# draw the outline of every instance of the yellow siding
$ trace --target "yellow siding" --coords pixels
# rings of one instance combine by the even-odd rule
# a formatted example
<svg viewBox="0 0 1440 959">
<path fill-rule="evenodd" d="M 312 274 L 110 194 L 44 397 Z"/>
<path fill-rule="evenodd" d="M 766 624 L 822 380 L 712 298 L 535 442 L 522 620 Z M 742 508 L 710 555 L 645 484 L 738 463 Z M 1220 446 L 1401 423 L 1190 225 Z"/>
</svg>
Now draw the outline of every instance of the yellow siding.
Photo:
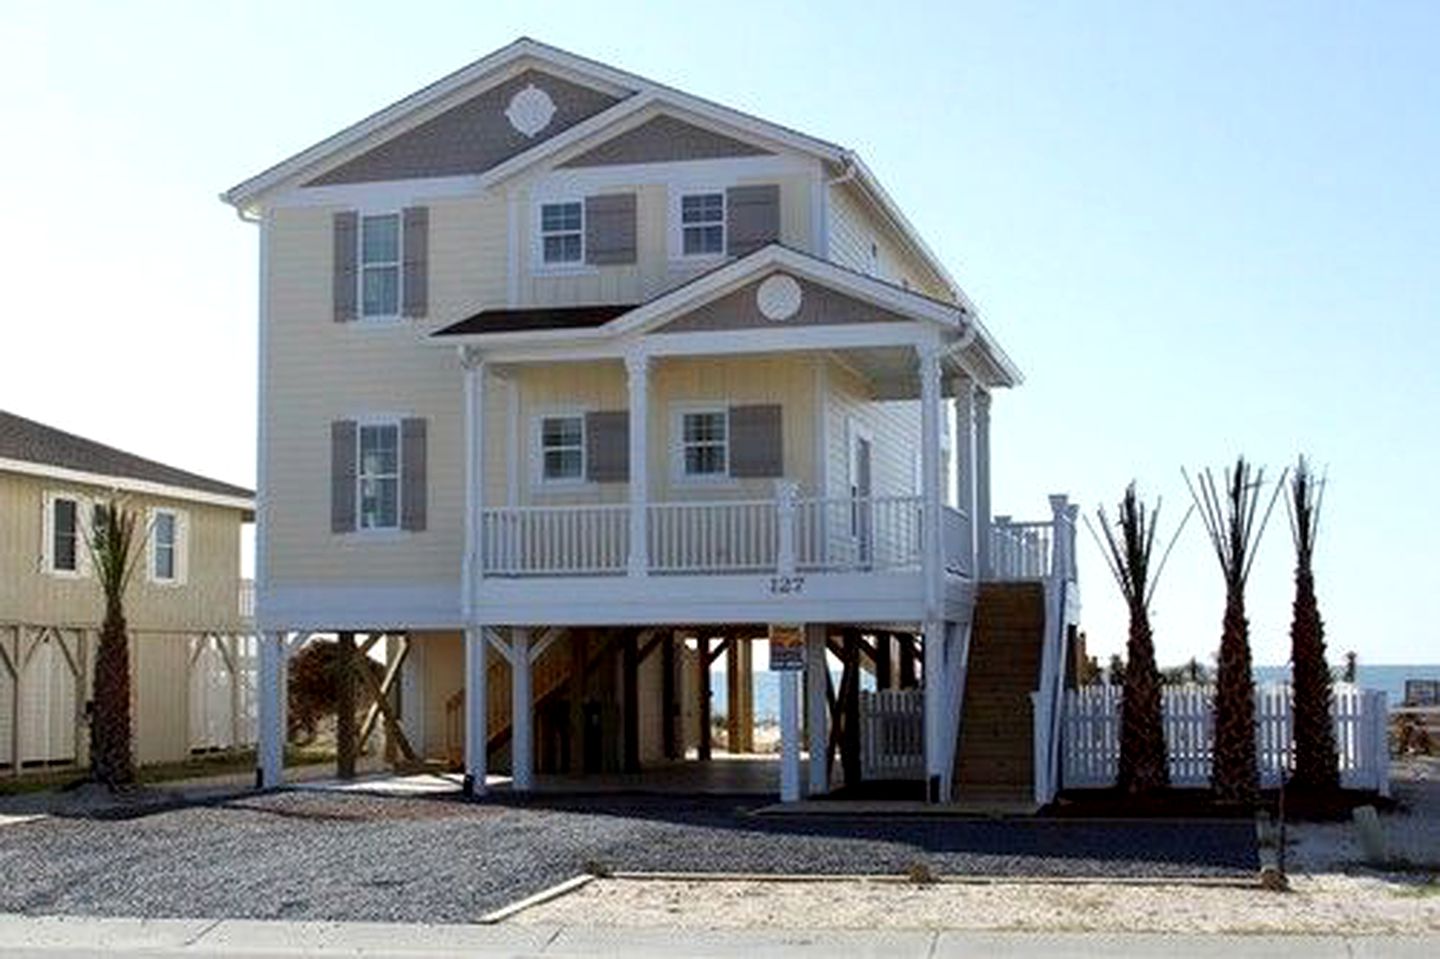
<svg viewBox="0 0 1440 959">
<path fill-rule="evenodd" d="M 238 603 L 241 513 L 235 509 L 127 493 L 125 504 L 141 511 L 143 524 L 151 507 L 167 507 L 184 513 L 188 522 L 188 571 L 185 583 L 175 585 L 150 583 L 146 566 L 138 570 L 127 593 L 126 616 L 133 631 L 183 630 L 231 630 L 241 628 Z M 98 625 L 103 613 L 103 598 L 94 575 L 63 577 L 44 572 L 45 536 L 44 512 L 47 492 L 97 500 L 108 497 L 108 490 L 20 474 L 0 473 L 0 621 L 43 625 Z"/>
<path fill-rule="evenodd" d="M 953 298 L 942 280 L 919 258 L 909 252 L 894 229 L 882 223 L 858 197 L 852 185 L 829 186 L 829 259 L 840 265 L 872 275 L 898 285 L 909 284 L 915 291 L 948 301 Z M 875 255 L 870 254 L 873 243 L 876 251 Z"/>
</svg>

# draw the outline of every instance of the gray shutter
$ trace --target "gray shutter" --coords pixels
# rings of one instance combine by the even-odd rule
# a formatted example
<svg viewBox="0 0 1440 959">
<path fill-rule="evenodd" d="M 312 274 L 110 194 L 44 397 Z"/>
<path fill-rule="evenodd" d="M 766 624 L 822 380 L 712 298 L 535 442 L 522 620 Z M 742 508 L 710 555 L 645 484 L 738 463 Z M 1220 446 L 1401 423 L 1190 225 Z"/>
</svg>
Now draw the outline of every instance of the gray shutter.
<svg viewBox="0 0 1440 959">
<path fill-rule="evenodd" d="M 629 415 L 627 410 L 586 413 L 585 421 L 586 479 L 595 482 L 626 482 L 629 478 Z"/>
<path fill-rule="evenodd" d="M 333 279 L 332 284 L 333 306 L 333 319 L 337 322 L 344 322 L 356 319 L 358 290 L 357 271 L 358 247 L 358 214 L 353 211 L 335 212 L 333 219 Z"/>
<path fill-rule="evenodd" d="M 636 198 L 634 193 L 621 193 L 586 197 L 585 203 L 585 245 L 587 262 L 596 265 L 636 263 L 637 259 L 637 231 Z"/>
<path fill-rule="evenodd" d="M 331 422 L 331 524 L 332 532 L 338 533 L 353 532 L 356 526 L 356 515 L 357 423 L 351 419 Z"/>
<path fill-rule="evenodd" d="M 402 214 L 403 231 L 402 238 L 403 272 L 402 278 L 403 316 L 415 318 L 424 317 L 428 310 L 428 207 L 406 207 Z"/>
<path fill-rule="evenodd" d="M 780 198 L 778 185 L 764 185 L 731 187 L 726 193 L 727 227 L 727 251 L 730 256 L 742 257 L 771 243 L 778 242 L 780 237 Z"/>
<path fill-rule="evenodd" d="M 777 477 L 783 476 L 783 452 L 781 406 L 776 404 L 730 407 L 728 412 L 730 476 L 742 478 Z"/>
<path fill-rule="evenodd" d="M 401 480 L 400 487 L 401 529 L 413 531 L 424 531 L 427 523 L 427 441 L 426 420 L 422 418 L 404 418 L 401 423 Z"/>
</svg>

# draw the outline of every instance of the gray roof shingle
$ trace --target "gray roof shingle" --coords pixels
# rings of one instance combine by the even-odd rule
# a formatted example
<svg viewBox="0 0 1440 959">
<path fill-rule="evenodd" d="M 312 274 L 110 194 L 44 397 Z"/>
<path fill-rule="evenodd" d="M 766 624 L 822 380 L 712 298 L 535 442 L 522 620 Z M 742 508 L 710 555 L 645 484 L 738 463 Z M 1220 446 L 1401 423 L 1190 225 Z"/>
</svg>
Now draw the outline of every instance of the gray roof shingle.
<svg viewBox="0 0 1440 959">
<path fill-rule="evenodd" d="M 172 486 L 203 493 L 254 500 L 253 491 L 155 462 L 0 410 L 0 460 L 9 459 L 78 471 Z"/>
</svg>

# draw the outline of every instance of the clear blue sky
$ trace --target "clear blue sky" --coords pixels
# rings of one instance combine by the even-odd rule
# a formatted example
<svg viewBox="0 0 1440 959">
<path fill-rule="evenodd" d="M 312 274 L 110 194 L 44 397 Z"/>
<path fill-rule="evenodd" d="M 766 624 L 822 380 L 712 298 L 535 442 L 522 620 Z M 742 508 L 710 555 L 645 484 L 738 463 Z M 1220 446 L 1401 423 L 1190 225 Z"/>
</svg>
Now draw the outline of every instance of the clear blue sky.
<svg viewBox="0 0 1440 959">
<path fill-rule="evenodd" d="M 548 3 L 0 4 L 1 272 L 7 291 L 0 406 L 232 481 L 253 482 L 255 234 L 215 199 L 220 190 L 523 33 L 859 149 L 947 263 L 1028 377 L 1025 386 L 995 399 L 996 510 L 1040 517 L 1048 491 L 1068 491 L 1091 510 L 1135 477 L 1178 519 L 1185 497 L 1179 466 L 1220 465 L 1241 451 L 1277 471 L 1302 450 L 1331 469 L 1318 572 L 1332 650 L 1356 649 L 1367 662 L 1440 661 L 1432 601 L 1440 527 L 1430 493 L 1440 466 L 1432 420 L 1440 406 L 1434 365 L 1440 344 L 1440 4 L 1432 3 L 1090 3 L 723 5 Z M 1195 527 L 1184 538 L 1157 596 L 1155 615 L 1161 662 L 1208 657 L 1219 641 L 1219 574 Z M 1253 642 L 1260 663 L 1287 657 L 1290 548 L 1282 514 L 1276 514 L 1251 586 Z M 1106 654 L 1124 643 L 1119 603 L 1089 542 L 1080 557 L 1091 646 Z"/>
</svg>

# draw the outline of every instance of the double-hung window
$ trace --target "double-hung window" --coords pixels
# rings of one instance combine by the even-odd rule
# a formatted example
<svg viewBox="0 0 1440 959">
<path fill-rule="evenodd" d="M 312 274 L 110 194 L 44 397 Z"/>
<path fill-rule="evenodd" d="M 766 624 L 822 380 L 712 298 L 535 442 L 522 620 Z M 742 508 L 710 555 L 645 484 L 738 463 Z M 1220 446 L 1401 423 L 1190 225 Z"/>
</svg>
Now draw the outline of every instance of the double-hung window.
<svg viewBox="0 0 1440 959">
<path fill-rule="evenodd" d="M 80 551 L 83 547 L 79 503 L 75 498 L 55 497 L 51 502 L 51 533 L 50 568 L 53 573 L 78 573 L 80 569 Z"/>
<path fill-rule="evenodd" d="M 541 204 L 540 215 L 541 257 L 544 265 L 580 264 L 584 262 L 583 238 L 584 230 L 583 203 L 576 201 Z"/>
<path fill-rule="evenodd" d="M 399 315 L 401 274 L 400 265 L 400 216 L 394 213 L 362 217 L 360 235 L 360 258 L 361 312 L 363 317 L 393 317 Z"/>
<path fill-rule="evenodd" d="M 177 581 L 178 519 L 174 512 L 167 510 L 156 510 L 153 516 L 151 535 L 151 577 L 156 582 L 169 583 Z"/>
<path fill-rule="evenodd" d="M 363 530 L 397 529 L 399 525 L 399 491 L 400 469 L 399 430 L 397 423 L 360 424 L 357 445 L 358 527 Z"/>
<path fill-rule="evenodd" d="M 680 203 L 681 251 L 684 256 L 699 256 L 722 255 L 725 250 L 725 194 L 721 192 L 682 195 Z"/>
<path fill-rule="evenodd" d="M 708 410 L 683 413 L 681 418 L 682 472 L 685 477 L 712 477 L 728 475 L 728 418 L 725 410 Z"/>
<path fill-rule="evenodd" d="M 543 416 L 540 425 L 541 460 L 541 479 L 545 482 L 581 481 L 585 476 L 584 453 L 584 417 L 579 415 Z"/>
</svg>

